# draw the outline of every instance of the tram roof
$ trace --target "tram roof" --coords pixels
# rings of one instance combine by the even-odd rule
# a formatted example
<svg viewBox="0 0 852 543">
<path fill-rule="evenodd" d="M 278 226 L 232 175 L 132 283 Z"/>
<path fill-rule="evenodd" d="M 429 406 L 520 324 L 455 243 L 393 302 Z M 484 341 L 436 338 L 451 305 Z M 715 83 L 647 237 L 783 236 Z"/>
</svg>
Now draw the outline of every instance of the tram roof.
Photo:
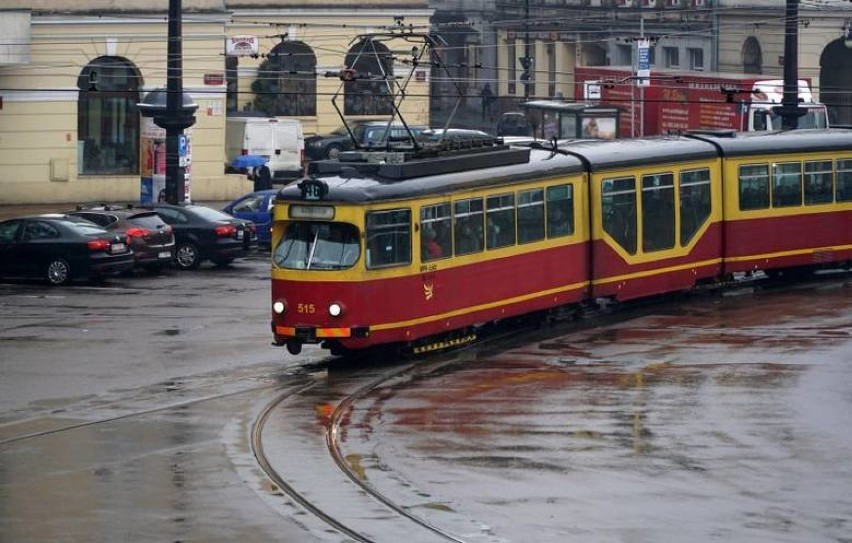
<svg viewBox="0 0 852 543">
<path fill-rule="evenodd" d="M 800 129 L 786 131 L 768 132 L 702 132 L 698 131 L 691 133 L 690 137 L 700 139 L 717 145 L 723 154 L 728 157 L 771 154 L 777 152 L 806 152 L 852 150 L 852 129 Z"/>
<path fill-rule="evenodd" d="M 719 156 L 717 150 L 710 144 L 704 141 L 677 136 L 661 136 L 644 138 L 608 140 L 585 140 L 562 146 L 563 150 L 583 157 L 589 164 L 592 171 L 619 168 L 648 166 L 658 164 L 709 159 Z"/>
<path fill-rule="evenodd" d="M 511 163 L 402 178 L 396 177 L 383 177 L 372 172 L 359 171 L 357 167 L 341 163 L 332 172 L 322 173 L 316 177 L 328 186 L 328 194 L 324 201 L 358 203 L 401 199 L 447 193 L 452 191 L 503 186 L 534 180 L 541 180 L 585 171 L 582 161 L 578 157 L 541 150 L 513 148 L 512 152 L 522 154 L 524 160 Z M 292 201 L 303 200 L 299 183 L 293 183 L 282 188 L 276 197 L 280 200 Z M 423 161 L 422 171 L 429 171 L 428 165 L 443 158 L 432 158 Z M 412 171 L 417 171 L 417 160 L 408 163 Z"/>
</svg>

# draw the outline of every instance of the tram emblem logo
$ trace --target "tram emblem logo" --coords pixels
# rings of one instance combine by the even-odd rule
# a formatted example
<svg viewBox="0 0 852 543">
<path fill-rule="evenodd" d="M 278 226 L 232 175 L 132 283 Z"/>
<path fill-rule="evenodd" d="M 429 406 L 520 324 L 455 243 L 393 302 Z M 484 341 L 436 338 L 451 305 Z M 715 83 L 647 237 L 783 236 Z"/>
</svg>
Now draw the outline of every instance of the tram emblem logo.
<svg viewBox="0 0 852 543">
<path fill-rule="evenodd" d="M 433 278 L 431 274 L 423 277 L 423 291 L 426 302 L 432 299 L 434 295 L 434 285 Z"/>
</svg>

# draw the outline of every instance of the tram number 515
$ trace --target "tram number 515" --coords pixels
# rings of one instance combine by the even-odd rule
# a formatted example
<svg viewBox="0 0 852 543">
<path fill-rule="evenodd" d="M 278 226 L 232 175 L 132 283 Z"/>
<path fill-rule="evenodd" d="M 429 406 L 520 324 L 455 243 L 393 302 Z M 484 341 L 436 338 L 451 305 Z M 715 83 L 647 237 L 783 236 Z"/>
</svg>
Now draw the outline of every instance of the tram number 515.
<svg viewBox="0 0 852 543">
<path fill-rule="evenodd" d="M 298 313 L 303 314 L 315 314 L 315 304 L 298 303 L 297 308 Z"/>
</svg>

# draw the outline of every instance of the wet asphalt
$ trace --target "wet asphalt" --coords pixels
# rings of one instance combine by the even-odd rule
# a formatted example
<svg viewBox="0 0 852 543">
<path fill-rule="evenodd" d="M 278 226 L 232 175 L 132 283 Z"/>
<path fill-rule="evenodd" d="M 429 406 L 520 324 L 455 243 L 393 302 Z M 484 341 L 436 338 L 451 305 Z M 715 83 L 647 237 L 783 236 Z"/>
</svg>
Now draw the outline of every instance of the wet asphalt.
<svg viewBox="0 0 852 543">
<path fill-rule="evenodd" d="M 374 488 L 429 522 L 446 528 L 464 541 L 513 542 L 776 541 L 847 541 L 852 521 L 852 394 L 852 299 L 848 277 L 768 290 L 743 289 L 723 295 L 702 295 L 528 331 L 495 342 L 427 359 L 414 377 L 384 382 L 354 403 L 342 423 L 341 453 Z M 364 519 L 374 540 L 399 542 L 398 520 L 386 531 L 374 500 L 359 504 L 335 473 L 325 448 L 323 406 L 334 405 L 394 362 L 362 361 L 363 367 L 324 365 L 325 354 L 309 347 L 299 358 L 269 345 L 267 262 L 260 254 L 223 270 L 206 265 L 196 272 L 119 277 L 100 285 L 49 289 L 37 283 L 0 283 L 0 541 L 350 541 L 316 520 L 272 485 L 257 465 L 249 438 L 259 411 L 282 394 L 294 394 L 272 413 L 266 448 L 272 462 L 324 509 Z M 434 539 L 413 526 L 404 536 L 409 543 Z"/>
</svg>

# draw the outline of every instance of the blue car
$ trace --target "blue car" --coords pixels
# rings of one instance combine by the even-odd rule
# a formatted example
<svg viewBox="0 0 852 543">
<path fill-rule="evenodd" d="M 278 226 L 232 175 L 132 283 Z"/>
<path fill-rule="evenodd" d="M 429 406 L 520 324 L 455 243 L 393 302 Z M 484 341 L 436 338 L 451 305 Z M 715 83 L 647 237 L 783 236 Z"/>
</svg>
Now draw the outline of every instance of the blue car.
<svg viewBox="0 0 852 543">
<path fill-rule="evenodd" d="M 249 193 L 242 196 L 230 203 L 222 209 L 224 212 L 241 219 L 250 220 L 256 225 L 257 229 L 258 244 L 267 247 L 271 244 L 271 237 L 270 233 L 272 209 L 278 189 L 269 189 Z"/>
</svg>

